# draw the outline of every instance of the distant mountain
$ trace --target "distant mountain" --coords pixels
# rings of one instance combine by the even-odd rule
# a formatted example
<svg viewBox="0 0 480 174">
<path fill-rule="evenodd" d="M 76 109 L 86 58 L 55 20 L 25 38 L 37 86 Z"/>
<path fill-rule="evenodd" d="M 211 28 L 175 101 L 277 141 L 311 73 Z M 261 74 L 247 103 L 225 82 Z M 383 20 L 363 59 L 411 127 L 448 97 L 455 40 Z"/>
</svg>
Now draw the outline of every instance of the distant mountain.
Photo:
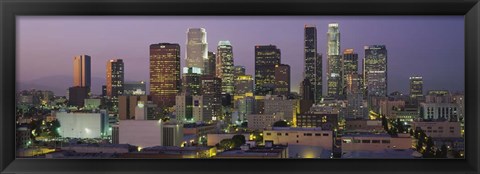
<svg viewBox="0 0 480 174">
<path fill-rule="evenodd" d="M 22 90 L 36 89 L 39 90 L 48 90 L 52 91 L 58 96 L 65 96 L 68 89 L 68 88 L 72 86 L 73 82 L 73 78 L 70 76 L 47 76 L 49 77 L 45 77 L 37 79 L 24 82 L 21 82 L 17 83 L 17 89 Z M 92 93 L 95 94 L 101 94 L 101 86 L 105 84 L 105 78 L 103 77 L 92 77 L 91 81 L 92 85 Z"/>
</svg>

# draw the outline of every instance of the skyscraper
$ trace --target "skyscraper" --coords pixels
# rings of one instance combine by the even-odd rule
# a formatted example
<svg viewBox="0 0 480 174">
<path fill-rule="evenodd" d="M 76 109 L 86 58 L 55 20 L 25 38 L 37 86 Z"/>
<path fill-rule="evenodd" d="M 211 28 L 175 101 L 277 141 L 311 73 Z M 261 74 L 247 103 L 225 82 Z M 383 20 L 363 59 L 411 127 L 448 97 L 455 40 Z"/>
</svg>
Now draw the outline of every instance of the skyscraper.
<svg viewBox="0 0 480 174">
<path fill-rule="evenodd" d="M 73 86 L 76 87 L 87 87 L 90 91 L 91 83 L 91 57 L 87 55 L 81 55 L 79 56 L 75 56 L 73 62 L 74 60 L 73 67 L 73 78 L 74 76 L 73 82 Z"/>
<path fill-rule="evenodd" d="M 387 50 L 385 45 L 371 45 L 364 47 L 365 51 L 365 57 L 363 63 L 364 87 L 366 91 L 367 96 L 382 96 L 382 97 L 387 95 L 387 87 L 388 83 L 387 74 Z"/>
<path fill-rule="evenodd" d="M 163 43 L 150 45 L 150 94 L 152 98 L 153 103 L 163 109 L 174 106 L 175 104 L 175 99 L 176 95 L 180 89 L 181 82 L 180 79 L 180 48 L 179 44 Z"/>
<path fill-rule="evenodd" d="M 203 97 L 204 108 L 203 112 L 203 116 L 202 120 L 205 121 L 215 120 L 222 116 L 222 104 L 221 83 L 221 79 L 214 76 L 209 75 L 205 75 L 201 77 L 201 94 Z"/>
<path fill-rule="evenodd" d="M 290 66 L 286 64 L 280 64 L 275 66 L 275 83 L 276 81 L 275 89 L 274 93 L 277 95 L 283 95 L 288 96 L 290 93 Z"/>
<path fill-rule="evenodd" d="M 348 82 L 347 76 L 350 74 L 358 74 L 358 54 L 354 52 L 354 49 L 350 48 L 349 49 L 345 49 L 343 53 L 343 60 L 342 58 L 343 64 L 343 76 L 342 74 L 343 79 L 342 81 L 343 83 L 342 87 L 347 88 L 347 80 Z M 360 82 L 359 87 L 363 86 L 362 85 Z M 344 90 L 343 92 L 346 94 L 347 92 Z"/>
<path fill-rule="evenodd" d="M 308 79 L 312 85 L 310 90 L 313 92 L 313 98 L 315 102 L 320 102 L 322 95 L 322 55 L 317 52 L 317 31 L 316 26 L 305 25 L 304 32 L 304 56 L 305 66 L 304 73 L 305 79 Z"/>
<path fill-rule="evenodd" d="M 235 81 L 235 96 L 242 96 L 242 97 L 249 94 L 252 95 L 253 95 L 253 79 L 251 75 L 239 75 Z"/>
<path fill-rule="evenodd" d="M 187 32 L 187 41 L 186 46 L 187 44 L 186 55 L 186 67 L 196 67 L 201 69 L 202 73 L 205 71 L 204 63 L 207 58 L 208 60 L 208 53 L 207 34 L 205 29 L 203 28 L 189 28 Z"/>
<path fill-rule="evenodd" d="M 222 79 L 222 93 L 231 94 L 233 94 L 234 90 L 234 64 L 233 53 L 233 49 L 229 41 L 219 41 L 217 48 L 216 69 L 217 69 L 216 73 L 217 77 Z"/>
<path fill-rule="evenodd" d="M 281 64 L 281 51 L 274 45 L 256 45 L 255 48 L 255 95 L 265 95 L 273 92 L 275 87 L 275 65 Z"/>
<path fill-rule="evenodd" d="M 205 59 L 204 61 L 205 65 L 205 69 L 203 74 L 207 75 L 211 75 L 215 76 L 216 74 L 216 54 L 213 52 L 208 52 L 208 59 Z"/>
<path fill-rule="evenodd" d="M 200 83 L 201 71 L 199 68 L 195 67 L 187 68 L 189 67 L 185 67 L 183 68 L 182 81 L 182 92 L 183 92 L 187 95 L 200 95 Z"/>
<path fill-rule="evenodd" d="M 327 58 L 328 62 L 327 69 L 327 80 L 328 84 L 327 91 L 327 95 L 331 97 L 337 97 L 342 93 L 343 87 L 341 73 L 342 69 L 340 51 L 340 36 L 339 27 L 338 23 L 331 23 L 328 25 L 327 40 Z"/>
<path fill-rule="evenodd" d="M 413 76 L 409 78 L 410 82 L 410 95 L 411 99 L 416 99 L 423 96 L 423 78 L 420 76 Z"/>
<path fill-rule="evenodd" d="M 355 73 L 348 73 L 350 74 L 346 74 L 346 87 L 347 109 L 347 114 L 346 118 L 349 119 L 353 119 L 362 118 L 364 117 L 363 112 L 364 114 L 363 101 L 363 92 L 361 86 L 361 77 L 359 74 Z"/>
<path fill-rule="evenodd" d="M 246 71 L 244 66 L 234 66 L 234 79 L 237 79 L 239 76 L 246 75 Z"/>
<path fill-rule="evenodd" d="M 118 103 L 118 97 L 119 95 L 123 95 L 124 89 L 124 64 L 122 59 L 113 59 L 108 61 L 107 60 L 106 73 L 106 95 L 115 101 L 114 103 Z"/>
</svg>

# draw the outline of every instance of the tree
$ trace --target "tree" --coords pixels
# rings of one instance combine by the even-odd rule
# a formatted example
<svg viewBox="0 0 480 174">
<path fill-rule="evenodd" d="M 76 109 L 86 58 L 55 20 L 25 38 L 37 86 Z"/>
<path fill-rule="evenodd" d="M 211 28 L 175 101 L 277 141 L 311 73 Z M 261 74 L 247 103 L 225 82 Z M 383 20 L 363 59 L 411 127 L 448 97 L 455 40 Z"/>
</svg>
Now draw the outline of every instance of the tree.
<svg viewBox="0 0 480 174">
<path fill-rule="evenodd" d="M 276 122 L 273 124 L 273 127 L 290 127 L 286 121 L 281 120 Z"/>
<path fill-rule="evenodd" d="M 405 131 L 404 125 L 402 123 L 399 118 L 397 118 L 396 125 L 398 133 L 404 133 Z"/>
<path fill-rule="evenodd" d="M 221 140 L 219 144 L 220 148 L 224 150 L 228 150 L 234 148 L 235 146 L 235 144 L 233 140 L 231 139 L 224 139 L 222 140 Z"/>
<path fill-rule="evenodd" d="M 424 158 L 432 158 L 434 157 L 434 153 L 435 153 L 433 149 L 434 148 L 434 144 L 432 139 L 431 137 L 427 137 L 426 146 L 425 152 L 423 154 Z"/>
<path fill-rule="evenodd" d="M 388 127 L 388 121 L 385 115 L 383 115 L 381 116 L 382 122 L 382 124 L 384 128 L 384 130 L 388 132 L 389 128 Z"/>
<path fill-rule="evenodd" d="M 241 127 L 246 128 L 248 127 L 248 122 L 242 122 Z"/>
<path fill-rule="evenodd" d="M 448 150 L 447 146 L 444 144 L 443 146 L 442 144 L 441 151 L 441 158 L 447 158 Z"/>
<path fill-rule="evenodd" d="M 245 138 L 245 136 L 243 135 L 235 135 L 232 137 L 233 143 L 234 141 L 234 146 L 236 147 L 240 147 L 242 145 L 246 143 Z"/>
<path fill-rule="evenodd" d="M 413 128 L 412 130 L 411 128 L 409 132 L 411 137 L 412 135 L 413 137 L 414 133 Z"/>
</svg>

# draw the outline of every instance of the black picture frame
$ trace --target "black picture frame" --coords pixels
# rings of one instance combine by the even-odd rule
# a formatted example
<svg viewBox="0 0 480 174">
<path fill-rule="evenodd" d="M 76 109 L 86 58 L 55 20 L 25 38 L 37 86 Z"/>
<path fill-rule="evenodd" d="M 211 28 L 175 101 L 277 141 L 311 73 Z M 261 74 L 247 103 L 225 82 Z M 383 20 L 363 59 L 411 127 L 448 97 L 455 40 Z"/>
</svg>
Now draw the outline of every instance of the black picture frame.
<svg viewBox="0 0 480 174">
<path fill-rule="evenodd" d="M 480 46 L 480 5 L 478 0 L 227 0 L 124 0 L 0 0 L 0 36 L 1 40 L 0 53 L 0 125 L 0 172 L 5 173 L 137 173 L 388 173 L 461 173 L 468 174 L 479 173 L 479 150 L 480 146 L 478 142 L 480 138 L 478 112 L 480 96 L 478 95 Z M 155 160 L 149 159 L 91 159 L 87 160 L 71 159 L 15 159 L 15 84 L 16 24 L 15 17 L 22 15 L 85 15 L 89 16 L 102 15 L 219 15 L 465 15 L 465 99 L 466 103 L 465 132 L 465 159 L 434 159 L 386 160 L 372 159 L 368 160 L 354 159 L 338 159 L 320 160 L 298 159 L 269 160 L 251 159 L 246 160 L 238 159 L 229 160 L 211 159 L 162 159 Z"/>
</svg>

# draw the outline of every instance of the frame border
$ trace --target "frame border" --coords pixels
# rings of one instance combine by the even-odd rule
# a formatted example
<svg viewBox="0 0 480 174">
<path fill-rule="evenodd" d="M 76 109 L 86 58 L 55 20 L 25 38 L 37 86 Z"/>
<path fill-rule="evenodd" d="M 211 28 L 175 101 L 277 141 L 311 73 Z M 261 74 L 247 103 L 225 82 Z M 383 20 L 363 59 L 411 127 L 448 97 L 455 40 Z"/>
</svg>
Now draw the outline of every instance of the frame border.
<svg viewBox="0 0 480 174">
<path fill-rule="evenodd" d="M 480 29 L 480 5 L 479 0 L 328 0 L 231 0 L 227 2 L 220 0 L 205 0 L 201 2 L 193 0 L 105 0 L 101 1 L 89 0 L 0 0 L 0 108 L 0 173 L 123 173 L 127 172 L 136 173 L 287 173 L 348 173 L 352 172 L 365 173 L 459 173 L 468 174 L 479 173 L 480 146 L 478 142 L 480 138 L 478 112 L 480 96 L 478 94 L 479 88 Z M 22 15 L 64 15 L 68 16 L 77 15 L 95 16 L 116 15 L 124 16 L 175 15 L 280 15 L 292 15 L 296 16 L 309 15 L 465 15 L 465 79 L 466 122 L 466 137 L 465 144 L 467 153 L 464 159 L 440 159 L 432 160 L 428 159 L 408 160 L 394 159 L 390 160 L 376 159 L 363 160 L 357 159 L 345 159 L 311 160 L 307 159 L 287 160 L 234 159 L 230 160 L 211 159 L 195 160 L 177 159 L 173 160 L 159 159 L 155 160 L 141 159 L 91 159 L 87 160 L 73 159 L 15 159 L 15 117 L 15 65 L 16 43 L 16 17 Z M 231 164 L 236 165 L 234 169 Z"/>
</svg>

